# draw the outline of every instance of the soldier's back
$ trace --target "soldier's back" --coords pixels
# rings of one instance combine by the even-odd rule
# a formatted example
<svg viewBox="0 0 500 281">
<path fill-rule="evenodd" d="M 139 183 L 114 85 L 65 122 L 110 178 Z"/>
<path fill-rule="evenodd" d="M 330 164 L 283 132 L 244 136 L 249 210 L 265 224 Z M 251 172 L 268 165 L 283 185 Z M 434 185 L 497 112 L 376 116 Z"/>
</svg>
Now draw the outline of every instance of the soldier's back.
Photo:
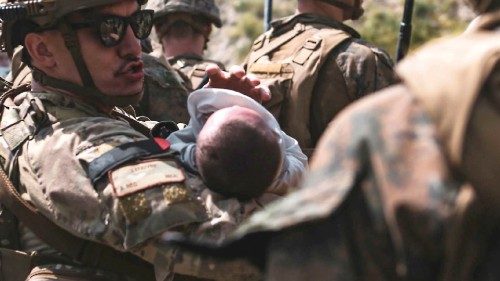
<svg viewBox="0 0 500 281">
<path fill-rule="evenodd" d="M 254 74 L 270 87 L 272 99 L 266 106 L 279 121 L 285 132 L 296 138 L 303 149 L 312 149 L 328 124 L 340 110 L 353 101 L 369 93 L 387 86 L 395 81 L 390 59 L 384 52 L 359 39 L 359 34 L 351 28 L 337 21 L 311 14 L 300 14 L 273 23 L 273 28 L 255 41 L 246 63 L 247 72 Z"/>
</svg>

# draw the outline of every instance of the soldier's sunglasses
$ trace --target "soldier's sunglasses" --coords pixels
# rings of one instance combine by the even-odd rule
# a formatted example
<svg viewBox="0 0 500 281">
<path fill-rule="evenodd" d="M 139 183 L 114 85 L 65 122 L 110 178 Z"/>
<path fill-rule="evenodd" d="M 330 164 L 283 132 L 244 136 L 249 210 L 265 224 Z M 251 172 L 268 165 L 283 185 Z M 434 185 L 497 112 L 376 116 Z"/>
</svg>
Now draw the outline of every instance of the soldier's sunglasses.
<svg viewBox="0 0 500 281">
<path fill-rule="evenodd" d="M 130 25 L 135 37 L 139 39 L 145 39 L 150 35 L 153 25 L 153 20 L 154 10 L 139 10 L 128 17 L 124 17 L 115 15 L 106 15 L 100 16 L 95 19 L 80 22 L 76 22 L 69 24 L 75 29 L 92 27 L 94 28 L 102 44 L 107 47 L 112 47 L 118 45 L 124 37 L 126 33 L 128 25 Z"/>
</svg>

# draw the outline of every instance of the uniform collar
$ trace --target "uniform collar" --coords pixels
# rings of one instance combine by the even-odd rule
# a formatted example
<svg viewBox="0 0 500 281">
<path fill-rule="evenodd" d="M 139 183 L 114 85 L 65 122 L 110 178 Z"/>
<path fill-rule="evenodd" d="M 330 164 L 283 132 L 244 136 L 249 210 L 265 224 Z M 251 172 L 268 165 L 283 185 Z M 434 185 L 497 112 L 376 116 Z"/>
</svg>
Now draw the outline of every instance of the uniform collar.
<svg viewBox="0 0 500 281">
<path fill-rule="evenodd" d="M 284 18 L 276 20 L 271 23 L 272 29 L 272 35 L 279 35 L 275 33 L 277 33 L 281 30 L 289 28 L 287 27 L 293 28 L 294 25 L 299 22 L 302 23 L 317 23 L 326 25 L 334 28 L 339 29 L 347 33 L 354 38 L 361 38 L 360 34 L 356 30 L 340 21 L 337 21 L 327 17 L 309 13 L 300 13 Z"/>
</svg>

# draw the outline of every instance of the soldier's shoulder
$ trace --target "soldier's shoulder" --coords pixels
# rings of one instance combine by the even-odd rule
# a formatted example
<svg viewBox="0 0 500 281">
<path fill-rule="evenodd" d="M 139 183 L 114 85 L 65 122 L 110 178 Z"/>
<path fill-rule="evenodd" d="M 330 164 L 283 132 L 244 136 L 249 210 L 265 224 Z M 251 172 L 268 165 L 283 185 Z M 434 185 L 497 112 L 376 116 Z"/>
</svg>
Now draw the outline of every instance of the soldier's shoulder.
<svg viewBox="0 0 500 281">
<path fill-rule="evenodd" d="M 390 68 L 393 68 L 394 64 L 391 58 L 387 52 L 380 48 L 362 39 L 356 38 L 352 38 L 347 40 L 342 44 L 337 49 L 333 51 L 331 55 L 336 57 L 337 63 L 340 65 L 348 65 L 354 62 L 356 64 L 367 62 L 374 62 L 385 65 Z"/>
<path fill-rule="evenodd" d="M 97 139 L 101 136 L 118 135 L 140 135 L 126 122 L 112 118 L 89 104 L 82 103 L 56 93 L 47 93 L 25 92 L 16 96 L 13 102 L 19 112 L 28 112 L 24 117 L 20 116 L 27 124 L 38 127 L 35 131 L 40 135 L 35 140 L 45 141 L 53 137 L 59 138 L 78 139 L 78 143 L 90 139 Z M 2 120 L 10 116 L 4 115 Z"/>
</svg>

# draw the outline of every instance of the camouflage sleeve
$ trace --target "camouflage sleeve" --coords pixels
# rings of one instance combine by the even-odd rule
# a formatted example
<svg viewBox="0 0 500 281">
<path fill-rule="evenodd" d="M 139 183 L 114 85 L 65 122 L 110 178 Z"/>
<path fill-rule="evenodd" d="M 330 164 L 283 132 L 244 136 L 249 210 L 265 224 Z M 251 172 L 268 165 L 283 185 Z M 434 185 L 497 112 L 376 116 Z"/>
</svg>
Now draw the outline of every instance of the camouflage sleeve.
<svg viewBox="0 0 500 281">
<path fill-rule="evenodd" d="M 336 115 L 352 102 L 370 93 L 390 85 L 396 82 L 396 78 L 392 68 L 392 63 L 388 55 L 376 48 L 363 45 L 354 41 L 347 41 L 334 50 L 322 67 L 318 75 L 317 81 L 311 102 L 311 133 L 314 144 L 316 143 L 330 122 L 334 119 Z"/>
<path fill-rule="evenodd" d="M 357 99 L 371 93 L 386 87 L 396 82 L 396 76 L 393 70 L 393 64 L 388 54 L 379 48 L 373 46 L 366 42 L 359 39 L 355 39 L 342 46 L 342 47 L 335 51 L 336 63 L 343 74 L 348 94 L 352 98 Z"/>
<path fill-rule="evenodd" d="M 172 68 L 165 65 L 155 58 L 144 54 L 143 57 L 145 68 L 144 94 L 137 110 L 138 114 L 148 116 L 151 120 L 162 121 L 173 121 L 177 123 L 188 123 L 189 117 L 186 106 L 188 93 L 188 89 L 183 85 L 183 81 L 179 74 Z"/>
<path fill-rule="evenodd" d="M 170 235 L 176 235 L 172 231 L 158 238 L 150 241 L 146 244 L 136 250 L 135 253 L 154 265 L 157 280 L 171 280 L 175 274 L 180 274 L 185 276 L 211 280 L 226 281 L 252 281 L 263 280 L 259 270 L 243 259 L 235 259 L 228 261 L 224 261 L 184 251 L 172 246 L 167 241 Z"/>
<path fill-rule="evenodd" d="M 63 228 L 78 236 L 103 243 L 123 251 L 128 250 L 175 226 L 205 221 L 207 217 L 206 209 L 185 182 L 185 174 L 172 157 L 149 152 L 145 147 L 150 140 L 129 127 L 127 123 L 107 118 L 72 118 L 40 130 L 37 138 L 27 142 L 19 159 L 21 186 L 25 188 L 32 203 L 47 217 Z"/>
</svg>

